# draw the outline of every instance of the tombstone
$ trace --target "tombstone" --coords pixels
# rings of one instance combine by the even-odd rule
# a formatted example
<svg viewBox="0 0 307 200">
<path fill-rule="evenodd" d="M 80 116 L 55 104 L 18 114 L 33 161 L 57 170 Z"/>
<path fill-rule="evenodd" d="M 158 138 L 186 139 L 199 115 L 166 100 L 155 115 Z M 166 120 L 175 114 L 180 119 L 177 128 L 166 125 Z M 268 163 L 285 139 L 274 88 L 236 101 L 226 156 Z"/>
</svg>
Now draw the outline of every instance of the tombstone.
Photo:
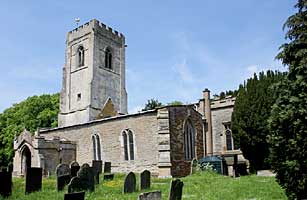
<svg viewBox="0 0 307 200">
<path fill-rule="evenodd" d="M 102 172 L 102 161 L 100 160 L 93 160 L 92 162 L 92 166 L 100 175 Z"/>
<path fill-rule="evenodd" d="M 28 194 L 32 192 L 33 192 L 41 190 L 42 186 L 42 168 L 32 167 L 28 168 L 27 169 L 26 178 L 25 189 L 25 193 Z"/>
<path fill-rule="evenodd" d="M 105 162 L 104 165 L 104 173 L 111 173 L 111 162 Z"/>
<path fill-rule="evenodd" d="M 87 164 L 83 164 L 77 174 L 81 181 L 82 188 L 86 190 L 94 191 L 95 187 L 95 173 L 94 169 Z"/>
<path fill-rule="evenodd" d="M 84 200 L 85 194 L 85 192 L 77 192 L 75 193 L 69 193 L 64 195 L 64 200 Z"/>
<path fill-rule="evenodd" d="M 63 190 L 66 185 L 70 182 L 71 177 L 70 172 L 71 174 L 71 171 L 68 165 L 66 164 L 60 164 L 56 167 L 57 183 L 57 190 L 59 191 Z"/>
<path fill-rule="evenodd" d="M 233 170 L 233 178 L 235 178 L 239 176 L 237 168 L 238 162 L 238 155 L 236 154 L 234 155 Z"/>
<path fill-rule="evenodd" d="M 184 185 L 182 181 L 179 179 L 175 179 L 177 180 L 172 180 L 171 183 L 171 187 L 169 196 L 169 200 L 181 200 L 182 198 L 182 193 L 183 185 Z"/>
<path fill-rule="evenodd" d="M 73 161 L 70 165 L 71 173 L 71 177 L 73 177 L 77 176 L 77 172 L 79 171 L 80 167 L 78 163 L 79 162 Z"/>
<path fill-rule="evenodd" d="M 106 181 L 113 180 L 114 178 L 114 174 L 104 174 L 103 179 Z"/>
<path fill-rule="evenodd" d="M 124 184 L 124 188 L 123 193 L 131 193 L 136 191 L 136 178 L 134 173 L 133 172 L 129 172 L 127 176 L 125 178 Z"/>
<path fill-rule="evenodd" d="M 2 171 L 1 173 L 0 171 L 0 198 L 1 196 L 5 198 L 6 197 L 10 196 L 12 191 L 12 173 L 10 172 L 6 172 Z"/>
<path fill-rule="evenodd" d="M 82 185 L 81 180 L 80 178 L 76 176 L 77 177 L 74 177 L 71 179 L 69 184 L 68 185 L 68 193 L 78 192 L 83 191 L 83 189 Z"/>
<path fill-rule="evenodd" d="M 162 200 L 162 196 L 161 191 L 154 191 L 152 192 L 142 193 L 138 196 L 138 200 Z"/>
<path fill-rule="evenodd" d="M 150 187 L 151 181 L 151 175 L 150 171 L 146 170 L 144 170 L 140 175 L 140 190 L 147 189 L 151 188 Z"/>
<path fill-rule="evenodd" d="M 194 158 L 191 162 L 191 174 L 190 172 L 191 175 L 196 173 L 197 170 L 198 160 Z"/>
</svg>

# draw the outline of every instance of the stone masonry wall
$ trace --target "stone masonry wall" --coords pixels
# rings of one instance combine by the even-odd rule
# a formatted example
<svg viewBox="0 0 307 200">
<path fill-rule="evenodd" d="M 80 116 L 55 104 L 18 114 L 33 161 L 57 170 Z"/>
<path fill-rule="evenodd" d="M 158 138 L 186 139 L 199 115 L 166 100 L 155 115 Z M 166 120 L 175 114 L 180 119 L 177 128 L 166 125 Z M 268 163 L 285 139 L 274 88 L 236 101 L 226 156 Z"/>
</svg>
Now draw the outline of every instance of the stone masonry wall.
<svg viewBox="0 0 307 200">
<path fill-rule="evenodd" d="M 190 107 L 186 106 L 177 106 L 173 107 L 169 107 L 170 128 L 171 140 L 171 156 L 172 168 L 171 172 L 173 177 L 178 177 L 185 176 L 190 174 L 190 161 L 186 161 L 184 155 L 184 124 L 187 119 L 191 119 L 195 129 L 196 134 L 195 139 L 195 146 L 196 158 L 198 159 L 203 157 L 204 150 L 203 137 L 203 131 L 202 118 L 201 114 L 196 111 Z"/>
<path fill-rule="evenodd" d="M 92 134 L 98 134 L 100 137 L 102 161 L 112 161 L 112 171 L 115 172 L 130 172 L 128 171 L 140 172 L 145 169 L 149 170 L 154 174 L 158 174 L 158 141 L 157 112 L 155 111 L 147 112 L 147 113 L 123 116 L 99 120 L 81 125 L 55 129 L 46 131 L 41 131 L 41 135 L 48 137 L 58 136 L 62 138 L 76 142 L 77 146 L 76 160 L 80 164 L 87 163 L 91 164 L 93 157 L 93 147 L 91 138 Z M 124 148 L 123 144 L 122 131 L 129 128 L 134 133 L 134 142 L 135 160 L 129 161 L 124 160 Z"/>
</svg>

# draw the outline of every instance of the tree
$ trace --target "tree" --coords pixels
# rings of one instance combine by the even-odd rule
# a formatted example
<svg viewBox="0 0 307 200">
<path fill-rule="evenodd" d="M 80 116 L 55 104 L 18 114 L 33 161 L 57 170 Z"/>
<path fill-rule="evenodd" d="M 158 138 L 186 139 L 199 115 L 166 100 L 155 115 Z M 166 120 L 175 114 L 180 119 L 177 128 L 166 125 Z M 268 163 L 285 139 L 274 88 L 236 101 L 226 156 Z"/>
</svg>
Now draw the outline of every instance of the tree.
<svg viewBox="0 0 307 200">
<path fill-rule="evenodd" d="M 23 101 L 10 107 L 0 114 L 0 166 L 5 165 L 12 161 L 13 155 L 13 143 L 14 135 L 17 135 L 22 132 L 22 130 L 26 128 L 28 130 L 33 134 L 37 128 L 42 127 L 57 127 L 57 117 L 59 109 L 59 94 L 55 94 L 53 95 L 48 95 L 34 96 L 30 97 Z"/>
<path fill-rule="evenodd" d="M 266 139 L 269 133 L 267 121 L 270 115 L 271 106 L 275 103 L 275 99 L 272 94 L 276 91 L 271 86 L 281 80 L 285 75 L 285 73 L 269 71 L 266 72 L 268 73 L 260 72 L 258 76 L 254 73 L 254 77 L 248 79 L 244 84 L 239 86 L 238 94 L 236 100 L 232 117 L 232 127 L 234 142 L 236 147 L 240 147 L 243 153 L 244 157 L 250 161 L 250 168 L 253 173 L 255 170 L 270 168 L 270 165 L 268 161 L 269 153 L 269 146 Z"/>
<path fill-rule="evenodd" d="M 163 106 L 163 104 L 156 99 L 155 99 L 151 98 L 153 99 L 147 100 L 147 104 L 146 102 L 144 109 L 141 110 L 144 111 L 155 109 L 155 108 Z"/>
<path fill-rule="evenodd" d="M 169 103 L 166 104 L 168 105 L 174 106 L 178 105 L 182 105 L 184 104 L 180 101 L 174 100 L 176 101 L 173 101 Z"/>
<path fill-rule="evenodd" d="M 286 38 L 289 42 L 282 45 L 281 50 L 277 57 L 285 65 L 289 67 L 289 72 L 285 79 L 279 83 L 278 87 L 282 89 L 277 94 L 278 98 L 273 107 L 269 121 L 270 135 L 269 140 L 271 147 L 271 163 L 273 168 L 277 175 L 276 176 L 278 183 L 284 188 L 289 199 L 307 199 L 307 123 L 307 0 L 299 0 L 295 7 L 298 8 L 298 12 L 288 18 L 283 28 L 287 28 Z"/>
</svg>

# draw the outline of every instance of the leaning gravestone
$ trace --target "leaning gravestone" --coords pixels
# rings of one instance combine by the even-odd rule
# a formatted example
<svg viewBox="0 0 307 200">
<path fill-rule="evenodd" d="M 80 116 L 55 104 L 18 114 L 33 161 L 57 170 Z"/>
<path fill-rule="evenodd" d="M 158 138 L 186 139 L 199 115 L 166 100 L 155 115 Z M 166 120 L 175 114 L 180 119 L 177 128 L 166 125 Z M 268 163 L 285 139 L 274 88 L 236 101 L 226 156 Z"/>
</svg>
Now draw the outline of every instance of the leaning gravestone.
<svg viewBox="0 0 307 200">
<path fill-rule="evenodd" d="M 77 192 L 75 193 L 69 193 L 64 195 L 64 200 L 84 200 L 85 194 L 85 192 Z"/>
<path fill-rule="evenodd" d="M 151 188 L 150 187 L 151 181 L 151 175 L 150 171 L 146 170 L 144 170 L 140 175 L 140 190 L 147 189 Z"/>
<path fill-rule="evenodd" d="M 92 167 L 88 167 L 90 166 L 87 164 L 83 164 L 77 174 L 81 181 L 82 188 L 86 190 L 94 191 L 95 187 L 95 178 L 94 180 L 95 173 Z"/>
<path fill-rule="evenodd" d="M 78 192 L 83 191 L 83 189 L 82 185 L 81 180 L 80 178 L 76 176 L 77 177 L 73 177 L 68 185 L 68 193 Z"/>
<path fill-rule="evenodd" d="M 27 168 L 26 178 L 25 191 L 26 194 L 37 191 L 41 190 L 42 186 L 42 168 L 30 167 L 31 168 Z"/>
<path fill-rule="evenodd" d="M 131 193 L 136 191 L 136 178 L 134 173 L 133 172 L 129 172 L 127 176 L 125 178 L 124 184 L 124 188 L 123 192 L 126 193 Z"/>
<path fill-rule="evenodd" d="M 194 158 L 191 162 L 191 173 L 189 174 L 193 174 L 196 173 L 197 170 L 198 160 Z"/>
<path fill-rule="evenodd" d="M 71 174 L 70 176 L 71 171 L 68 165 L 66 164 L 60 164 L 56 167 L 57 183 L 57 190 L 59 191 L 64 189 L 65 185 L 66 185 L 70 182 L 71 176 Z"/>
<path fill-rule="evenodd" d="M 172 180 L 171 183 L 171 187 L 169 196 L 169 200 L 180 200 L 182 199 L 182 195 L 183 183 L 180 179 L 175 179 L 177 180 Z"/>
<path fill-rule="evenodd" d="M 138 196 L 138 200 L 162 200 L 162 196 L 161 191 L 154 191 L 152 192 L 142 193 Z"/>
<path fill-rule="evenodd" d="M 93 160 L 92 162 L 92 166 L 94 170 L 95 174 L 95 183 L 98 184 L 99 184 L 99 174 L 103 173 L 102 172 L 102 161 L 100 160 Z"/>
<path fill-rule="evenodd" d="M 77 172 L 79 171 L 80 167 L 78 163 L 79 162 L 73 161 L 70 165 L 71 173 L 71 177 L 73 177 L 77 176 Z"/>
<path fill-rule="evenodd" d="M 2 171 L 4 172 L 0 172 L 0 198 L 1 196 L 5 198 L 11 195 L 12 189 L 12 173 L 10 172 L 6 172 Z"/>
<path fill-rule="evenodd" d="M 111 173 L 111 162 L 105 162 L 104 165 L 104 173 Z"/>
</svg>

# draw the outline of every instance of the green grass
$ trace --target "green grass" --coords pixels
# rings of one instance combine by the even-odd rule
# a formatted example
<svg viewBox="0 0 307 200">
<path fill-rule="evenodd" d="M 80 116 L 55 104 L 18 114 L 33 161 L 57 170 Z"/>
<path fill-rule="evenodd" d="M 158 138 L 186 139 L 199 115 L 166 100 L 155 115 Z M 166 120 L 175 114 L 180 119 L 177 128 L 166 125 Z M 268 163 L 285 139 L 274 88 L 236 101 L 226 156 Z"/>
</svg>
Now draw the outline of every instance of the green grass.
<svg viewBox="0 0 307 200">
<path fill-rule="evenodd" d="M 180 179 L 184 182 L 183 193 L 183 199 L 189 199 L 224 200 L 274 200 L 272 199 L 280 200 L 287 199 L 284 192 L 276 182 L 273 177 L 268 177 L 246 176 L 235 179 L 207 172 L 204 172 Z M 24 195 L 24 186 L 25 182 L 23 178 L 13 178 L 13 194 L 7 200 L 48 200 L 63 199 L 64 194 L 67 190 L 67 188 L 61 192 L 56 192 L 56 181 L 54 177 L 49 178 L 44 178 L 42 191 L 29 194 L 30 195 Z M 140 191 L 130 194 L 122 194 L 122 191 L 124 176 L 123 174 L 116 174 L 114 181 L 102 182 L 96 186 L 94 193 L 86 192 L 86 200 L 110 200 L 115 199 L 122 200 L 129 199 L 136 200 Z M 146 191 L 161 190 L 163 199 L 168 199 L 169 188 L 171 179 L 164 179 L 152 178 L 152 182 L 151 189 Z"/>
</svg>

